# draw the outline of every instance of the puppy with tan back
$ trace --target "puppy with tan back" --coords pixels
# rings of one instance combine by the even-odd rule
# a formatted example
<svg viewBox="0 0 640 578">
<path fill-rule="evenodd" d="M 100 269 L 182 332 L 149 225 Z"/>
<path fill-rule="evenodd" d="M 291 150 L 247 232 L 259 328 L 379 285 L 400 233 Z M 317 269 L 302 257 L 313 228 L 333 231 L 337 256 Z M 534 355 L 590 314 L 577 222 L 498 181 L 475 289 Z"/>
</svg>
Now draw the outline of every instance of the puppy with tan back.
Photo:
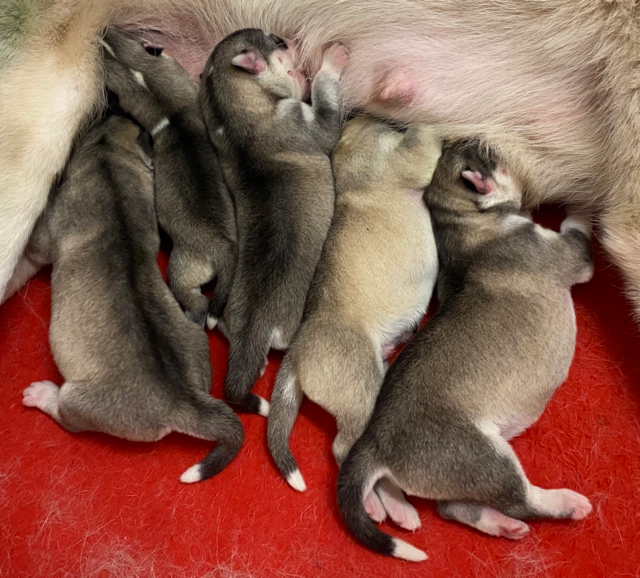
<svg viewBox="0 0 640 578">
<path fill-rule="evenodd" d="M 386 370 L 386 359 L 399 343 L 415 330 L 430 300 L 438 268 L 437 255 L 429 214 L 423 200 L 424 188 L 429 184 L 440 153 L 440 140 L 429 126 L 414 125 L 403 133 L 374 118 L 357 117 L 348 122 L 333 155 L 337 199 L 334 218 L 306 305 L 305 318 L 281 366 L 272 395 L 268 427 L 269 448 L 276 464 L 291 486 L 300 491 L 307 489 L 287 443 L 304 394 L 330 412 L 337 420 L 338 432 L 333 445 L 334 456 L 340 464 L 367 424 Z M 380 483 L 377 488 L 382 504 L 377 503 L 374 515 L 381 520 L 387 511 L 400 525 L 414 529 L 419 522 L 416 512 L 389 483 Z"/>
</svg>

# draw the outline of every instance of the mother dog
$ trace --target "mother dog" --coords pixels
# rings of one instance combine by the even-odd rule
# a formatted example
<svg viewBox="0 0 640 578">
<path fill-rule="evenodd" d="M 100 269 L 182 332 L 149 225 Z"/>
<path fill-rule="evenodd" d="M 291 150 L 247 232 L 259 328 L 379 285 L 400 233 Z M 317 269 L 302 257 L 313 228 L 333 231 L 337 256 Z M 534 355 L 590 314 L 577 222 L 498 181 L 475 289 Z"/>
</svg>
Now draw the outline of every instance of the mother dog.
<svg viewBox="0 0 640 578">
<path fill-rule="evenodd" d="M 43 209 L 49 188 L 66 161 L 75 134 L 88 120 L 101 97 L 98 38 L 103 27 L 112 22 L 139 24 L 152 19 L 175 33 L 182 27 L 202 34 L 204 54 L 223 36 L 239 28 L 258 27 L 299 42 L 305 65 L 313 71 L 327 42 L 342 41 L 348 45 L 352 59 L 342 81 L 346 102 L 396 118 L 438 124 L 444 137 L 481 136 L 491 143 L 525 185 L 527 205 L 534 206 L 546 201 L 566 202 L 592 213 L 600 227 L 600 238 L 612 258 L 622 269 L 636 313 L 640 314 L 640 15 L 634 0 L 397 0 L 74 0 L 7 0 L 0 6 L 0 296 L 8 297 L 38 268 L 21 255 L 34 222 Z"/>
</svg>

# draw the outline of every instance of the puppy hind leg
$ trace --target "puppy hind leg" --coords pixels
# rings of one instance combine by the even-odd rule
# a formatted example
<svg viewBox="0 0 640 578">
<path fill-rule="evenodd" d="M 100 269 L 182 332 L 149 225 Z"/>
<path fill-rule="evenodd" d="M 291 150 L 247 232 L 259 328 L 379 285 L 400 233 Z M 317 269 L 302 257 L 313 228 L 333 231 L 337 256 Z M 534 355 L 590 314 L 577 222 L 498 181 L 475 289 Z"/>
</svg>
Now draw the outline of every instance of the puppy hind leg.
<svg viewBox="0 0 640 578">
<path fill-rule="evenodd" d="M 375 485 L 374 491 L 377 495 L 386 513 L 392 521 L 402 528 L 411 531 L 415 531 L 421 527 L 421 522 L 417 511 L 405 498 L 401 489 L 394 484 L 388 478 L 384 478 Z"/>
<path fill-rule="evenodd" d="M 512 539 L 520 539 L 527 535 L 530 527 L 522 521 L 507 516 L 493 508 L 477 504 L 454 501 L 439 501 L 438 506 L 438 511 L 443 518 L 457 521 L 474 528 L 481 532 L 494 536 Z"/>
<path fill-rule="evenodd" d="M 503 479 L 506 483 L 502 486 L 506 491 L 500 496 L 496 496 L 495 502 L 490 504 L 509 517 L 520 519 L 531 519 L 546 518 L 579 520 L 585 518 L 592 510 L 592 506 L 587 498 L 569 489 L 543 489 L 530 484 L 511 445 L 498 433 L 494 431 L 487 434 L 498 452 L 509 459 L 513 468 L 504 472 Z M 513 484 L 515 476 L 519 477 L 520 484 Z"/>
</svg>

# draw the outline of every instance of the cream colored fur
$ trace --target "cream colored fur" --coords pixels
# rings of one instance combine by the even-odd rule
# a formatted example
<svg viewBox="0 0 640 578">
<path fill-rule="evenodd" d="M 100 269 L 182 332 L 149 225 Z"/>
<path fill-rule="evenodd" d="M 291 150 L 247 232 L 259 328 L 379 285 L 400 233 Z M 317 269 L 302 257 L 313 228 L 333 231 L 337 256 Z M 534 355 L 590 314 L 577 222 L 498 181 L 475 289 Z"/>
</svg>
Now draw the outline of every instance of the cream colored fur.
<svg viewBox="0 0 640 578">
<path fill-rule="evenodd" d="M 393 117 L 439 124 L 445 136 L 481 135 L 493 143 L 525 186 L 526 204 L 535 205 L 545 201 L 568 201 L 594 212 L 600 220 L 602 241 L 627 278 L 636 307 L 640 312 L 640 110 L 638 91 L 640 83 L 640 16 L 633 0 L 549 0 L 545 2 L 501 0 L 398 0 L 173 0 L 113 0 L 118 22 L 163 24 L 175 33 L 179 29 L 201 39 L 202 59 L 218 39 L 238 28 L 255 26 L 301 42 L 301 51 L 312 69 L 317 68 L 323 46 L 332 41 L 344 41 L 352 58 L 343 80 L 346 101 L 353 106 L 366 106 Z M 58 168 L 68 134 L 57 133 L 55 156 L 46 142 L 32 142 L 28 151 L 19 146 L 23 125 L 47 126 L 52 134 L 51 115 L 41 117 L 35 112 L 53 90 L 64 91 L 69 77 L 92 79 L 93 54 L 46 71 L 34 45 L 20 53 L 25 63 L 15 64 L 14 78 L 26 76 L 41 87 L 28 92 L 0 87 L 1 127 L 7 117 L 13 122 L 16 145 L 0 144 L 3 180 L 13 178 L 12 209 L 0 216 L 0 248 L 13 233 L 5 227 L 19 216 L 24 223 L 29 223 L 42 205 L 43 183 Z M 0 264 L 0 289 L 8 267 L 18 256 L 7 259 L 4 247 Z M 4 169 L 9 147 L 16 154 L 8 178 Z M 43 166 L 37 171 L 26 171 L 29 156 L 37 158 Z M 56 124 L 68 132 L 77 125 L 78 114 L 72 122 Z M 39 61 L 38 78 L 33 81 L 35 62 Z M 89 97 L 77 111 L 89 109 Z M 394 85 L 402 95 L 393 100 Z M 4 103 L 14 102 L 8 114 Z M 33 183 L 25 184 L 27 172 Z M 86 23 L 88 33 L 94 24 Z"/>
</svg>

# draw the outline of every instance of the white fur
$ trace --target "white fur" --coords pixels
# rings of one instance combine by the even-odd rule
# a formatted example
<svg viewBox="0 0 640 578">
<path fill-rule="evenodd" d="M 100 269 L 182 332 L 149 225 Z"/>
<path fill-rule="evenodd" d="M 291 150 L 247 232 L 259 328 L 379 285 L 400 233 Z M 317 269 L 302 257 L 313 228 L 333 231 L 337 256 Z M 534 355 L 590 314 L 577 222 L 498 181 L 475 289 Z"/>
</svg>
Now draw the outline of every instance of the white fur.
<svg viewBox="0 0 640 578">
<path fill-rule="evenodd" d="M 393 538 L 394 550 L 392 556 L 403 559 L 408 561 L 419 562 L 426 560 L 428 557 L 424 552 L 416 548 L 404 541 L 397 538 Z"/>
<path fill-rule="evenodd" d="M 138 83 L 141 86 L 146 89 L 148 89 L 143 75 L 141 72 L 131 69 L 131 72 Z"/>
<path fill-rule="evenodd" d="M 201 464 L 196 464 L 187 470 L 181 475 L 180 480 L 182 483 L 189 484 L 198 482 L 202 480 L 201 471 Z"/>
<path fill-rule="evenodd" d="M 554 240 L 558 238 L 558 233 L 550 229 L 541 226 L 536 223 L 535 228 L 536 233 L 542 237 L 549 240 Z"/>
<path fill-rule="evenodd" d="M 286 479 L 288 484 L 294 489 L 300 492 L 306 491 L 307 487 L 302 475 L 298 468 L 295 471 L 288 475 Z"/>
<path fill-rule="evenodd" d="M 165 118 L 161 119 L 151 131 L 151 136 L 155 136 L 170 125 L 170 123 L 169 119 L 165 117 Z"/>
<path fill-rule="evenodd" d="M 258 414 L 264 417 L 268 417 L 269 413 L 270 406 L 269 402 L 259 396 L 258 396 L 260 400 L 260 404 L 258 410 Z"/>
</svg>

